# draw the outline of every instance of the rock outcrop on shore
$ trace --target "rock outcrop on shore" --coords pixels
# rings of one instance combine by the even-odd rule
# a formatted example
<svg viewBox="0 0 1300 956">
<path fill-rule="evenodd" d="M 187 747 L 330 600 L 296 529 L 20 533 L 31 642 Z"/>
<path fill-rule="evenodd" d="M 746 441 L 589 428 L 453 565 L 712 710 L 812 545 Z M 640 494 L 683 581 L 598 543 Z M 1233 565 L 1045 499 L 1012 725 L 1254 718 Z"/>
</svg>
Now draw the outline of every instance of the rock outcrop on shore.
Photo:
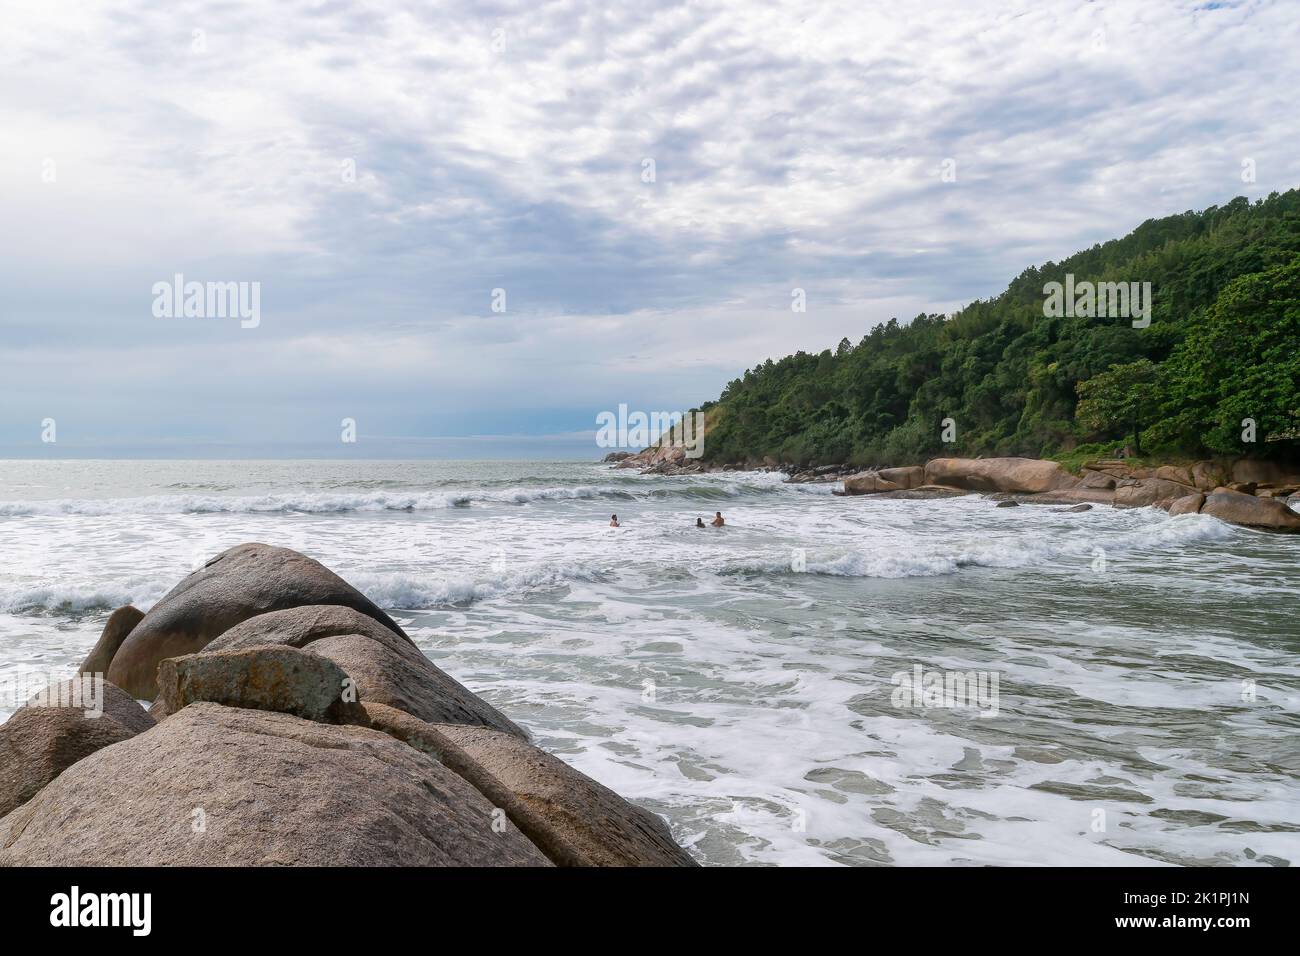
<svg viewBox="0 0 1300 956">
<path fill-rule="evenodd" d="M 1200 461 L 1188 465 L 1136 466 L 1121 458 L 1086 462 L 1077 477 L 1056 461 L 1016 457 L 992 458 L 937 458 L 921 466 L 857 468 L 837 463 L 804 468 L 783 464 L 769 457 L 719 466 L 686 459 L 684 449 L 661 444 L 631 455 L 606 456 L 617 468 L 639 468 L 643 473 L 668 475 L 741 470 L 786 471 L 788 483 L 843 483 L 837 495 L 926 500 L 979 493 L 1003 500 L 1013 498 L 1024 503 L 1110 505 L 1121 508 L 1159 507 L 1175 515 L 1205 513 L 1241 526 L 1274 531 L 1300 531 L 1300 514 L 1290 507 L 1290 502 L 1300 503 L 1300 466 L 1266 460 Z"/>
<path fill-rule="evenodd" d="M 1300 515 L 1286 503 L 1300 494 L 1300 467 L 1290 468 L 1279 463 L 1242 460 L 1230 463 L 1203 461 L 1188 465 L 1167 465 L 1153 468 L 1131 465 L 1122 460 L 1102 460 L 1086 463 L 1077 477 L 1054 461 L 1021 458 L 933 459 L 923 468 L 924 482 L 913 485 L 915 469 L 899 468 L 864 471 L 844 479 L 844 495 L 876 494 L 885 497 L 940 497 L 953 494 L 984 493 L 999 500 L 1047 504 L 1110 504 L 1118 508 L 1160 507 L 1175 515 L 1204 513 L 1241 526 L 1274 531 L 1300 531 Z"/>
<path fill-rule="evenodd" d="M 114 614 L 89 661 L 125 678 L 139 691 L 134 696 L 108 682 L 102 685 L 103 715 L 93 719 L 80 708 L 33 701 L 0 726 L 0 865 L 294 865 L 695 866 L 661 820 L 530 743 L 526 731 L 429 661 L 389 617 L 319 563 L 286 549 L 251 543 L 225 552 L 177 586 L 148 615 Z M 155 698 L 148 713 L 134 697 Z"/>
<path fill-rule="evenodd" d="M 259 544 L 236 546 L 211 559 L 172 589 L 135 625 L 112 658 L 106 679 L 140 699 L 154 699 L 158 664 L 164 659 L 197 652 L 215 638 L 241 622 L 268 612 L 308 605 L 336 605 L 353 608 L 401 635 L 401 629 L 390 617 L 357 590 L 316 561 L 291 550 Z"/>
</svg>

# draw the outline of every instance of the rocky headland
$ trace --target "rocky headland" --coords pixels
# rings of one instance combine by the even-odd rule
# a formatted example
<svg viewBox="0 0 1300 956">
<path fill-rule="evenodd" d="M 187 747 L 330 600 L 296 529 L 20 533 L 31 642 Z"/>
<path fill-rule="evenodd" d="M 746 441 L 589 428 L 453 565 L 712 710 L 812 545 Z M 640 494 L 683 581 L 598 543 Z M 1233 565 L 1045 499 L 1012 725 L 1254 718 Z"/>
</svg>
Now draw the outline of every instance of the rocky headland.
<svg viewBox="0 0 1300 956">
<path fill-rule="evenodd" d="M 693 866 L 662 820 L 532 744 L 525 729 L 432 663 L 388 615 L 326 567 L 296 551 L 247 543 L 216 556 L 173 588 L 146 615 L 131 606 L 115 611 L 76 678 L 43 691 L 0 726 L 0 865 L 144 865 Z M 104 673 L 95 716 L 74 691 Z"/>
</svg>

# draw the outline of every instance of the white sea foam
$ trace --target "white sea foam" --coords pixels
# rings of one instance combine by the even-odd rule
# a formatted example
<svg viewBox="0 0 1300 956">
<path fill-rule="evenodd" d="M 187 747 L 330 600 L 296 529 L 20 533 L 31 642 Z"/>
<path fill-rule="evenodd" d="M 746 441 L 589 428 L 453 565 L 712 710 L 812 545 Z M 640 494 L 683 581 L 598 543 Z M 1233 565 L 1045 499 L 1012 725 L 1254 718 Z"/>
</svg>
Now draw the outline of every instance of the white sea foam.
<svg viewBox="0 0 1300 956">
<path fill-rule="evenodd" d="M 350 582 L 382 607 L 404 610 L 433 609 L 498 598 L 507 595 L 521 595 L 532 591 L 563 587 L 575 581 L 589 582 L 599 580 L 601 576 L 596 570 L 576 566 L 572 567 L 539 567 L 494 571 L 489 568 L 485 574 L 448 576 L 390 572 L 379 573 L 359 572 L 350 576 Z"/>
<path fill-rule="evenodd" d="M 954 547 L 947 543 L 901 543 L 896 547 L 849 551 L 819 560 L 805 554 L 804 567 L 796 568 L 788 551 L 777 557 L 744 559 L 721 570 L 734 572 L 803 573 L 844 577 L 886 578 L 926 577 L 954 574 L 967 567 L 1010 569 L 1038 566 L 1067 559 L 1084 562 L 1100 551 L 1115 556 L 1150 549 L 1163 549 L 1224 540 L 1242 532 L 1210 516 L 1190 515 L 1173 518 L 1153 514 L 1149 523 L 1131 530 L 1049 538 L 1024 536 L 973 547 Z"/>
<path fill-rule="evenodd" d="M 429 492 L 367 491 L 268 494 L 264 495 L 159 495 L 103 499 L 59 499 L 0 502 L 0 517 L 201 514 L 272 514 L 291 513 L 324 514 L 354 512 L 427 511 L 487 504 L 525 505 L 537 502 L 603 499 L 633 501 L 641 497 L 718 499 L 771 492 L 770 485 L 750 486 L 733 482 L 645 488 L 630 482 L 622 485 L 586 486 L 477 488 Z"/>
</svg>

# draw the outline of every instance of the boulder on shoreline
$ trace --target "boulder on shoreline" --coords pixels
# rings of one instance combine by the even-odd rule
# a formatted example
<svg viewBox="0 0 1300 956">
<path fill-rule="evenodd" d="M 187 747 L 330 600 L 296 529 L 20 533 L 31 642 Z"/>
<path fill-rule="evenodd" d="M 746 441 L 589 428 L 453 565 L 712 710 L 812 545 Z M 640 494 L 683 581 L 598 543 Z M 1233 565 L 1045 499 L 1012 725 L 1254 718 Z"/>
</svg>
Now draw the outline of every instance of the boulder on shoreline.
<svg viewBox="0 0 1300 956">
<path fill-rule="evenodd" d="M 547 857 L 463 778 L 427 755 L 383 733 L 358 726 L 324 724 L 281 713 L 196 702 L 145 733 L 97 751 L 72 765 L 25 804 L 0 820 L 0 865 L 93 866 L 111 865 L 508 866 L 550 866 Z"/>
<path fill-rule="evenodd" d="M 1166 507 L 1179 498 L 1195 493 L 1194 487 L 1158 477 L 1145 479 L 1130 479 L 1121 481 L 1115 491 L 1114 500 L 1115 506 L 1121 508 L 1145 507 L 1154 505 Z"/>
<path fill-rule="evenodd" d="M 1184 514 L 1194 514 L 1199 513 L 1206 497 L 1198 492 L 1174 500 L 1169 507 L 1169 515 L 1174 516 Z"/>
<path fill-rule="evenodd" d="M 144 613 L 129 604 L 116 609 L 109 617 L 96 644 L 79 668 L 78 673 L 106 675 L 112 660 L 121 645 L 144 617 Z"/>
<path fill-rule="evenodd" d="M 1057 462 L 1037 459 L 1019 458 L 997 458 L 979 459 L 939 458 L 927 462 L 924 471 L 926 484 L 948 486 L 983 492 L 1008 492 L 1032 494 L 1062 490 L 1077 485 L 1079 481 Z"/>
<path fill-rule="evenodd" d="M 925 469 L 920 466 L 908 466 L 865 471 L 844 478 L 844 493 L 848 495 L 869 494 L 915 489 L 925 484 Z"/>
<path fill-rule="evenodd" d="M 1249 527 L 1278 531 L 1300 532 L 1300 514 L 1289 508 L 1283 501 L 1273 498 L 1259 498 L 1226 488 L 1219 488 L 1207 495 L 1200 509 L 1200 513 L 1214 516 L 1228 522 Z"/>
<path fill-rule="evenodd" d="M 22 707 L 0 726 L 0 818 L 25 803 L 69 767 L 98 750 L 126 740 L 153 726 L 153 721 L 134 699 L 118 688 L 102 682 L 99 699 L 92 703 L 101 715 L 93 717 L 87 706 L 92 702 L 72 696 L 72 680 L 50 688 Z"/>
<path fill-rule="evenodd" d="M 356 681 L 362 701 L 388 704 L 426 720 L 486 726 L 527 739 L 526 731 L 431 662 L 410 640 L 353 609 L 340 606 L 306 606 L 265 614 L 245 621 L 213 640 L 203 652 L 276 644 L 300 648 L 332 659 Z"/>
<path fill-rule="evenodd" d="M 156 676 L 158 664 L 164 659 L 197 652 L 212 640 L 244 620 L 269 612 L 306 605 L 339 605 L 353 608 L 401 635 L 401 628 L 371 601 L 317 561 L 288 549 L 254 543 L 237 546 L 217 555 L 166 594 L 132 630 L 113 657 L 107 673 L 108 679 L 137 698 L 152 700 L 157 694 Z"/>
<path fill-rule="evenodd" d="M 674 842 L 665 824 L 652 813 L 627 802 L 603 786 L 544 751 L 516 737 L 483 727 L 429 723 L 385 705 L 365 704 L 372 725 L 431 755 L 456 771 L 505 813 L 557 866 L 696 866 L 695 861 Z"/>
<path fill-rule="evenodd" d="M 205 616 L 204 599 L 215 605 L 215 619 L 182 633 L 202 636 L 287 591 L 311 597 L 323 588 L 351 603 L 304 605 L 252 614 L 217 634 L 197 653 L 164 656 L 157 664 L 157 723 L 128 692 L 101 682 L 103 716 L 89 719 L 80 708 L 28 705 L 0 727 L 0 865 L 623 865 L 693 865 L 660 820 L 528 742 L 525 731 L 430 662 L 386 615 L 369 613 L 358 592 L 302 555 L 253 544 L 283 574 L 267 583 L 246 570 L 183 591 L 185 599 L 166 621 L 186 625 Z M 168 648 L 167 629 L 160 629 L 150 654 Z M 45 698 L 74 700 L 59 684 Z M 129 636 L 150 622 L 147 614 Z"/>
<path fill-rule="evenodd" d="M 910 500 L 928 500 L 967 496 L 973 494 L 970 490 L 939 485 L 923 485 L 914 488 L 885 492 L 878 495 L 879 498 Z"/>
<path fill-rule="evenodd" d="M 348 674 L 327 658 L 291 647 L 271 645 L 267 646 L 199 653 L 164 660 L 158 669 L 159 700 L 166 714 L 175 714 L 193 702 L 211 702 L 231 707 L 287 713 L 309 720 L 327 723 L 364 723 L 364 717 L 355 693 Z"/>
</svg>

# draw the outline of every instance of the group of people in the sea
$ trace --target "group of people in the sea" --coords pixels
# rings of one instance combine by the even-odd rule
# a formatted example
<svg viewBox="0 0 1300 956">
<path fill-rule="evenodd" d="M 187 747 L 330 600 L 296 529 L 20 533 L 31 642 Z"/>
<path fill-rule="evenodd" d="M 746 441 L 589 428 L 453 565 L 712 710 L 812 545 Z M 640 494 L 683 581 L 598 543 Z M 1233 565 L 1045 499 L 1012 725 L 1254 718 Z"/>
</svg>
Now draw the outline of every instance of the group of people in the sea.
<svg viewBox="0 0 1300 956">
<path fill-rule="evenodd" d="M 722 527 L 726 524 L 720 511 L 717 511 L 709 525 L 713 527 Z M 611 514 L 610 525 L 611 528 L 617 528 L 621 527 L 617 514 Z M 706 526 L 702 518 L 697 517 L 695 528 L 705 528 Z"/>
</svg>

